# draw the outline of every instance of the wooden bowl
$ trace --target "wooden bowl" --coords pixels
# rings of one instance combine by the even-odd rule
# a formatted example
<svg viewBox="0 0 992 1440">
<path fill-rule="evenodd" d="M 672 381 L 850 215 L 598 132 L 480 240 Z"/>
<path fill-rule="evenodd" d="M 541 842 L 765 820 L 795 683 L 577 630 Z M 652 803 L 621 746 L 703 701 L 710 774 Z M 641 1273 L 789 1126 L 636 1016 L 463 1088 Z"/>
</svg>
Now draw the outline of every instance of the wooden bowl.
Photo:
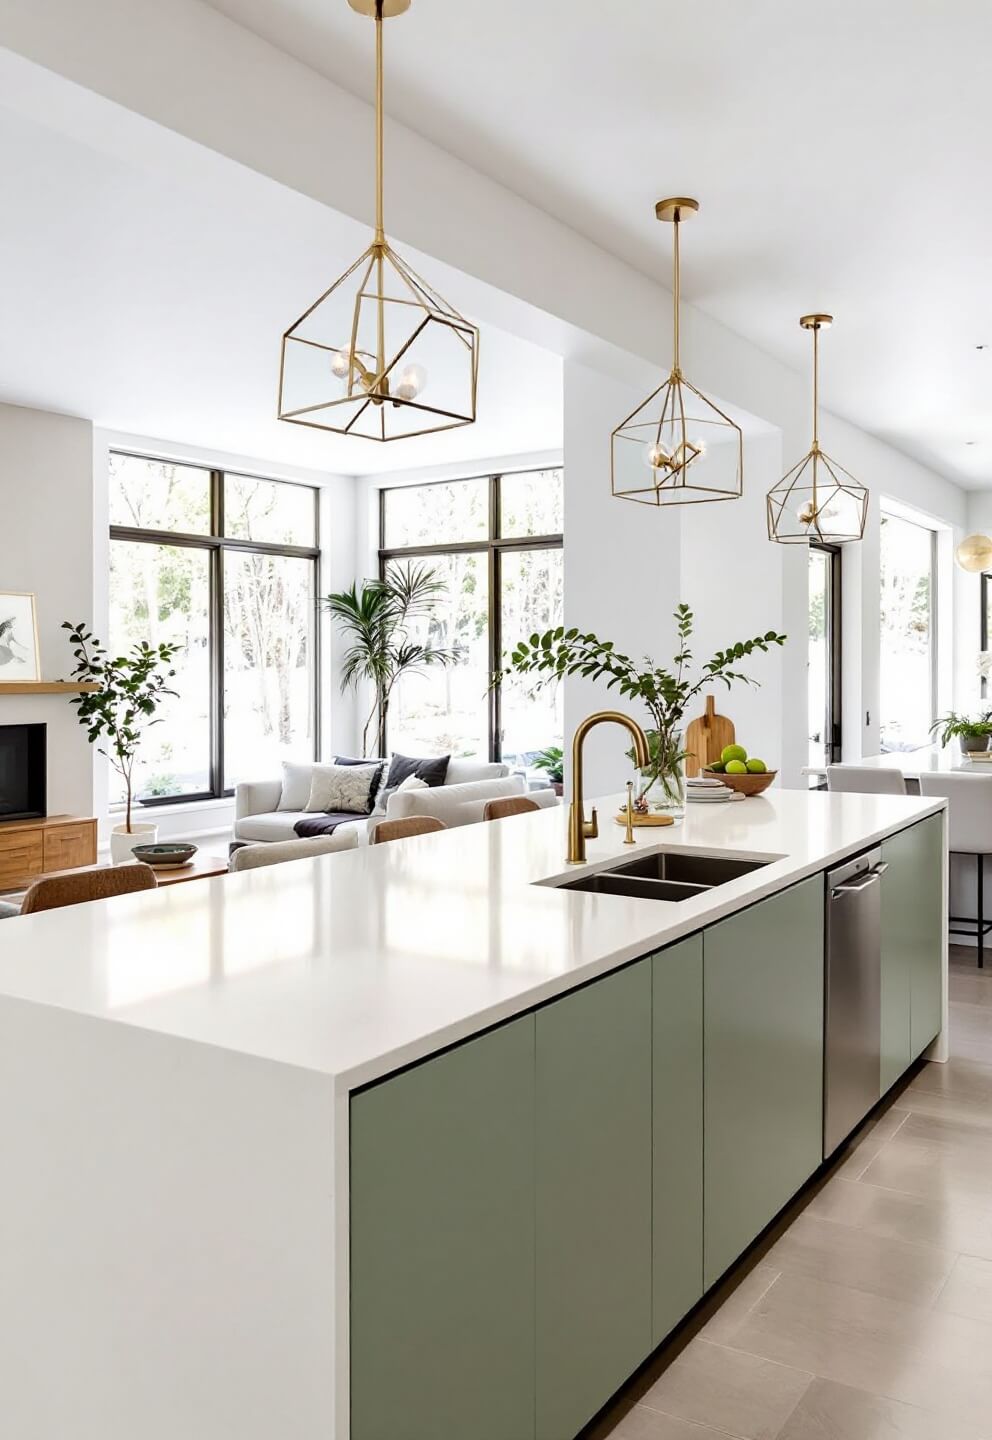
<svg viewBox="0 0 992 1440">
<path fill-rule="evenodd" d="M 776 777 L 777 771 L 773 770 L 754 774 L 750 773 L 742 775 L 719 772 L 707 768 L 702 772 L 706 777 L 720 780 L 725 785 L 733 790 L 748 796 L 752 796 L 760 794 L 770 786 Z"/>
</svg>

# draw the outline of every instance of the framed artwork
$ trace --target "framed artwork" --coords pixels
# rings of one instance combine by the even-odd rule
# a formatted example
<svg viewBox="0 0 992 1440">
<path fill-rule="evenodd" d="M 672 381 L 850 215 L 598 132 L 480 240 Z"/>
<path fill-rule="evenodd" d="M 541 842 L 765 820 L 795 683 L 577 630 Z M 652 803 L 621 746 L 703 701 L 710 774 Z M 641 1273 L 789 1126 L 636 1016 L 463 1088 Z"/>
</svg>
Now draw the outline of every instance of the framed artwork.
<svg viewBox="0 0 992 1440">
<path fill-rule="evenodd" d="M 35 594 L 0 591 L 0 684 L 16 682 L 37 681 L 41 679 Z"/>
</svg>

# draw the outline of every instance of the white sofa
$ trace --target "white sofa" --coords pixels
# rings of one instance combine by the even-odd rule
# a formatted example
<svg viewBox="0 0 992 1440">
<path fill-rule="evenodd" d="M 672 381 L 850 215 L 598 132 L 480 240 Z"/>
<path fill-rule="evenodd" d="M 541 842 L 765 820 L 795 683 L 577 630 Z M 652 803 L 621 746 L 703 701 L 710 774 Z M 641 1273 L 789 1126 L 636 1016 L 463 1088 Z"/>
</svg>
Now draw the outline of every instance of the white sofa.
<svg viewBox="0 0 992 1440">
<path fill-rule="evenodd" d="M 355 828 L 361 843 L 366 843 L 370 830 L 381 818 L 413 814 L 434 814 L 434 810 L 411 807 L 410 802 L 416 800 L 426 805 L 428 797 L 446 796 L 451 803 L 452 815 L 459 804 L 478 804 L 478 813 L 465 811 L 480 821 L 485 801 L 507 795 L 525 793 L 527 786 L 523 776 L 511 776 L 507 764 L 451 758 L 443 786 L 390 795 L 386 809 L 378 809 L 370 816 L 360 816 L 337 827 L 336 834 Z M 282 779 L 240 783 L 235 790 L 235 841 L 253 843 L 278 842 L 296 839 L 295 825 L 300 819 L 314 817 L 303 810 L 280 810 Z M 553 792 L 541 790 L 535 796 L 542 805 L 549 803 L 546 794 L 553 798 Z M 445 824 L 469 823 L 467 819 L 452 820 Z"/>
</svg>

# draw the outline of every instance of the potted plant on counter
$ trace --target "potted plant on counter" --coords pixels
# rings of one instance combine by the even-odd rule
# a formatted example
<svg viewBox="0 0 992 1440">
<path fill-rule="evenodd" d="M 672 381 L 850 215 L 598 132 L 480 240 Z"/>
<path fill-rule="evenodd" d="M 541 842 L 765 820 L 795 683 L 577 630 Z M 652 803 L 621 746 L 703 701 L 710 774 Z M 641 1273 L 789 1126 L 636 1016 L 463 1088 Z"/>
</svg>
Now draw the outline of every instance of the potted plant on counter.
<svg viewBox="0 0 992 1440">
<path fill-rule="evenodd" d="M 555 746 L 549 746 L 535 756 L 533 762 L 534 767 L 544 771 L 554 790 L 555 794 L 560 797 L 563 793 L 563 751 L 561 747 Z"/>
<path fill-rule="evenodd" d="M 638 798 L 642 805 L 679 814 L 684 811 L 685 789 L 682 726 L 687 707 L 707 688 L 717 681 L 730 687 L 735 683 L 758 684 L 738 668 L 739 662 L 755 653 L 785 644 L 786 636 L 772 630 L 715 652 L 692 679 L 689 673 L 694 658 L 690 646 L 694 620 L 690 607 L 683 603 L 674 612 L 678 644 L 671 667 L 657 666 L 649 656 L 637 661 L 619 651 L 614 643 L 574 628 L 559 627 L 518 642 L 512 652 L 507 673 L 536 676 L 536 689 L 572 674 L 603 681 L 626 699 L 638 702 L 647 712 L 653 727 L 647 731 L 651 760 L 649 768 L 638 773 Z"/>
<path fill-rule="evenodd" d="M 127 655 L 112 656 L 82 623 L 64 622 L 62 628 L 69 631 L 75 662 L 72 679 L 93 687 L 69 702 L 77 708 L 77 718 L 86 729 L 90 743 L 105 739 L 100 749 L 123 780 L 126 802 L 125 823 L 111 829 L 111 859 L 116 865 L 131 859 L 134 846 L 156 842 L 158 825 L 150 822 L 132 823 L 133 781 L 134 765 L 145 729 L 156 722 L 156 711 L 163 698 L 177 693 L 167 687 L 176 672 L 170 666 L 180 647 L 166 642 L 153 646 L 144 641 L 136 643 Z"/>
<path fill-rule="evenodd" d="M 982 753 L 988 749 L 992 732 L 992 711 L 985 711 L 978 718 L 973 720 L 953 712 L 936 720 L 930 728 L 930 733 L 939 737 L 942 748 L 946 747 L 952 738 L 957 738 L 962 754 Z"/>
</svg>

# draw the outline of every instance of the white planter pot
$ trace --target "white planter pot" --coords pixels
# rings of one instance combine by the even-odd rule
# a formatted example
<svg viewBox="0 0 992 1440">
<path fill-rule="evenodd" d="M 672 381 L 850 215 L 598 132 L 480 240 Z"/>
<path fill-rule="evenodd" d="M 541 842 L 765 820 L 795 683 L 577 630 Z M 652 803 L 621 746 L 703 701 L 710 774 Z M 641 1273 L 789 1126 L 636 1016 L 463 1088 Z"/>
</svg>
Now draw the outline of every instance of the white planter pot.
<svg viewBox="0 0 992 1440">
<path fill-rule="evenodd" d="M 133 849 L 135 845 L 151 844 L 157 842 L 158 824 L 143 822 L 132 822 L 132 827 L 129 834 L 123 824 L 114 827 L 111 832 L 110 841 L 112 863 L 116 865 L 133 861 Z"/>
</svg>

